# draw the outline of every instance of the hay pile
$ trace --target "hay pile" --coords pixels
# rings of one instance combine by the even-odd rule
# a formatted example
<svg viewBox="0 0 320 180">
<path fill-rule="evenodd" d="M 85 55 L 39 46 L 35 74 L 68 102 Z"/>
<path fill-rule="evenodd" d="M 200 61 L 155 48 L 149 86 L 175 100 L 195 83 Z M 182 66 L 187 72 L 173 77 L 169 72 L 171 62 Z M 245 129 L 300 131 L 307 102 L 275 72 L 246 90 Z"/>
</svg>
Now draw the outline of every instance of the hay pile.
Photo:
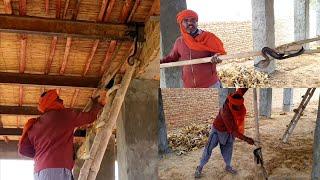
<svg viewBox="0 0 320 180">
<path fill-rule="evenodd" d="M 230 69 L 223 69 L 219 71 L 219 75 L 222 82 L 225 87 L 237 87 L 235 88 L 241 87 L 252 88 L 264 86 L 263 87 L 269 86 L 269 79 L 268 74 L 262 72 L 256 71 L 252 68 L 248 68 L 244 66 L 235 66 L 234 68 Z"/>
<path fill-rule="evenodd" d="M 192 124 L 192 125 L 184 127 L 177 132 L 171 133 L 170 132 L 168 136 L 169 146 L 177 155 L 187 154 L 185 153 L 196 150 L 203 147 L 206 143 L 207 142 L 210 130 L 210 126 L 206 125 L 200 125 Z"/>
</svg>

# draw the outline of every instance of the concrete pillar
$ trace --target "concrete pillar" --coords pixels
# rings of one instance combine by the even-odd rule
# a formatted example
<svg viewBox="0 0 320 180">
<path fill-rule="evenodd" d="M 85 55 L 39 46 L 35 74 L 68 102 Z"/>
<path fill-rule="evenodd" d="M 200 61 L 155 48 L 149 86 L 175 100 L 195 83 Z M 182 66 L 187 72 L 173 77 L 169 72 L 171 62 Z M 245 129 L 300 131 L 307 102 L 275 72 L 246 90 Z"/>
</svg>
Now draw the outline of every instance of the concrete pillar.
<svg viewBox="0 0 320 180">
<path fill-rule="evenodd" d="M 284 112 L 288 112 L 292 111 L 293 105 L 293 88 L 284 88 L 283 91 L 283 110 Z"/>
<path fill-rule="evenodd" d="M 253 42 L 253 46 L 254 50 L 260 51 L 263 47 L 271 47 L 271 48 L 275 47 L 275 34 L 274 21 L 275 23 L 274 16 L 274 0 L 251 0 L 252 8 L 252 22 Z M 257 68 L 256 69 L 256 70 L 264 72 L 269 73 L 269 74 L 274 72 L 276 67 L 275 61 L 271 61 L 271 62 L 268 67 L 263 69 Z M 260 57 L 256 57 L 254 61 L 255 64 L 262 60 L 264 58 Z"/>
<path fill-rule="evenodd" d="M 264 116 L 268 118 L 272 117 L 271 116 L 272 104 L 272 88 L 260 88 L 259 91 L 259 114 L 260 116 Z"/>
<path fill-rule="evenodd" d="M 101 165 L 99 171 L 97 175 L 96 180 L 114 180 L 115 178 L 115 163 L 116 159 L 115 144 L 115 137 L 113 134 L 110 138 L 105 154 L 101 163 Z"/>
<path fill-rule="evenodd" d="M 320 36 L 320 0 L 316 0 L 316 35 L 319 36 Z M 320 45 L 320 43 L 318 40 L 318 45 Z"/>
<path fill-rule="evenodd" d="M 218 89 L 219 97 L 219 107 L 221 108 L 225 102 L 226 99 L 228 95 L 229 94 L 233 92 L 235 92 L 236 89 L 234 88 L 220 88 Z"/>
<path fill-rule="evenodd" d="M 182 10 L 187 8 L 186 4 L 186 0 L 161 0 L 160 13 L 160 32 L 161 30 L 160 39 L 160 47 L 161 57 L 168 55 L 170 52 L 176 39 L 180 36 L 180 31 L 176 19 L 176 15 Z M 180 67 L 169 68 L 161 69 L 160 73 L 161 81 L 161 88 L 176 88 L 183 87 L 181 76 L 181 72 L 182 68 Z"/>
<path fill-rule="evenodd" d="M 159 130 L 159 140 L 158 138 L 159 144 L 158 146 L 159 150 L 159 154 L 165 154 L 170 152 L 169 146 L 168 143 L 167 134 L 167 130 L 165 121 L 165 117 L 163 108 L 163 104 L 161 90 L 159 87 L 158 96 L 159 106 L 158 104 L 159 112 L 159 122 L 158 126 Z"/>
<path fill-rule="evenodd" d="M 133 79 L 128 89 L 117 124 L 117 157 L 118 163 L 119 179 L 130 180 L 154 180 L 158 179 L 158 172 L 157 168 L 158 158 L 158 95 L 159 81 L 149 80 L 143 80 Z"/>
<path fill-rule="evenodd" d="M 305 39 L 309 37 L 309 0 L 294 0 L 294 37 L 295 41 Z M 308 48 L 308 46 L 305 46 L 305 48 Z"/>
<path fill-rule="evenodd" d="M 318 112 L 316 122 L 316 126 L 314 134 L 313 154 L 313 161 L 312 172 L 311 179 L 320 179 L 320 96 L 319 94 L 319 99 Z"/>
</svg>

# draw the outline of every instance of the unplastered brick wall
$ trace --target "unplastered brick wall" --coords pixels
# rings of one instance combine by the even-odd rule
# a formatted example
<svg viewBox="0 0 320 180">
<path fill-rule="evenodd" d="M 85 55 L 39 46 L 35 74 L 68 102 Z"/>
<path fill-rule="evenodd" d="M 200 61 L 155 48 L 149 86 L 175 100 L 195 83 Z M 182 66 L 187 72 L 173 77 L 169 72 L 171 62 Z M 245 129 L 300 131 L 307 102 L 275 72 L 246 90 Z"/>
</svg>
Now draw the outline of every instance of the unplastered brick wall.
<svg viewBox="0 0 320 180">
<path fill-rule="evenodd" d="M 162 94 L 164 110 L 166 120 L 167 124 L 168 130 L 170 130 L 188 125 L 192 123 L 208 123 L 217 111 L 219 106 L 218 95 L 218 89 L 207 89 L 203 88 L 195 89 L 189 88 L 191 89 L 166 88 L 168 89 L 162 89 Z"/>
</svg>

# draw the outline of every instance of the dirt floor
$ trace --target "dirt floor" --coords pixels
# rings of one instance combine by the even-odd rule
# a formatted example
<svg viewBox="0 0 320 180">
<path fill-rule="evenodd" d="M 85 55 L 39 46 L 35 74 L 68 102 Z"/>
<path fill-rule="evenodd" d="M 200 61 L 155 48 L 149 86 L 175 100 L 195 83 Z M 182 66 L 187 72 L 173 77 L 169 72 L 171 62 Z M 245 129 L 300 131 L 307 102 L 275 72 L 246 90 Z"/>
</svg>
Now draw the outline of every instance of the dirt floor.
<svg viewBox="0 0 320 180">
<path fill-rule="evenodd" d="M 313 132 L 315 127 L 315 123 L 318 105 L 316 101 L 312 101 L 307 107 L 304 114 L 301 118 L 287 144 L 282 143 L 281 138 L 294 113 L 283 114 L 280 109 L 273 109 L 272 119 L 260 119 L 260 130 L 263 155 L 265 167 L 269 175 L 269 179 L 310 179 L 312 163 Z M 259 170 L 254 162 L 253 151 L 255 147 L 236 139 L 234 149 L 232 165 L 238 170 L 238 175 L 232 175 L 224 171 L 224 162 L 221 156 L 219 147 L 213 150 L 213 154 L 210 160 L 203 170 L 203 175 L 202 179 L 210 180 L 215 179 L 259 179 Z M 164 180 L 168 179 L 173 180 L 179 180 L 194 179 L 194 173 L 195 169 L 198 164 L 203 148 L 179 156 L 174 153 L 169 154 L 160 159 L 159 170 L 160 179 Z M 250 137 L 254 137 L 255 130 L 253 117 L 249 117 L 247 121 L 245 134 Z"/>
<path fill-rule="evenodd" d="M 274 87 L 272 88 L 281 87 L 279 88 L 288 87 L 320 87 L 320 75 L 319 71 L 320 63 L 320 54 L 313 54 L 311 55 L 303 55 L 296 57 L 288 59 L 282 60 L 277 60 L 276 69 L 274 73 L 269 76 L 269 84 L 264 85 L 259 87 Z M 224 63 L 217 66 L 218 71 L 225 69 L 232 70 L 235 65 L 240 66 L 245 66 L 249 68 L 253 68 L 253 60 L 238 60 L 230 62 Z"/>
</svg>

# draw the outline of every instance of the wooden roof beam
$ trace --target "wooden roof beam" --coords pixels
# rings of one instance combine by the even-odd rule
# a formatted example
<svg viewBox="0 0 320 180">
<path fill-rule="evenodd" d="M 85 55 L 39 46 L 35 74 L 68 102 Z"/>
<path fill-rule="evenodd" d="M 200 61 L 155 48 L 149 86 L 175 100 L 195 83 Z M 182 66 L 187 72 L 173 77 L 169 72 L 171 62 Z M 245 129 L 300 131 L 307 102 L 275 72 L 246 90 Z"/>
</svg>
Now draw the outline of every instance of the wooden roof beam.
<svg viewBox="0 0 320 180">
<path fill-rule="evenodd" d="M 108 22 L 110 19 L 111 13 L 115 3 L 115 0 L 110 0 L 108 5 L 104 19 L 104 22 Z"/>
<path fill-rule="evenodd" d="M 0 128 L 0 135 L 13 136 L 21 136 L 22 134 L 22 128 Z M 86 133 L 86 131 L 84 130 L 77 130 L 74 132 L 74 136 L 77 137 L 85 137 Z"/>
<path fill-rule="evenodd" d="M 49 74 L 50 70 L 53 60 L 56 48 L 56 46 L 58 38 L 57 36 L 54 36 L 51 42 L 51 47 L 50 52 L 48 57 L 46 66 L 44 72 L 44 74 Z"/>
<path fill-rule="evenodd" d="M 120 20 L 121 23 L 125 23 L 126 22 L 130 12 L 133 6 L 133 1 L 131 0 L 126 0 L 124 5 L 123 6 L 120 16 L 119 20 Z"/>
<path fill-rule="evenodd" d="M 4 32 L 19 33 L 29 33 L 46 35 L 61 36 L 70 36 L 74 37 L 87 38 L 109 40 L 117 39 L 118 40 L 133 40 L 132 34 L 136 33 L 136 28 L 132 25 L 104 23 L 100 23 L 84 21 L 77 21 L 54 19 L 49 19 L 37 17 L 23 17 L 8 15 L 0 14 L 0 31 Z M 144 39 L 139 39 L 142 41 Z"/>
<path fill-rule="evenodd" d="M 98 77 L 87 77 L 71 76 L 53 75 L 31 74 L 26 74 L 14 73 L 0 72 L 0 84 L 15 84 L 33 86 L 41 86 L 46 85 L 44 86 L 61 87 L 66 87 L 66 88 L 70 87 L 84 89 L 89 89 L 96 88 L 98 85 L 100 78 Z"/>
<path fill-rule="evenodd" d="M 117 43 L 117 41 L 113 40 L 112 40 L 109 45 L 108 49 L 107 49 L 104 61 L 102 63 L 100 70 L 100 75 L 104 75 L 103 74 L 107 69 L 109 66 L 111 62 L 111 59 L 115 50 Z"/>
</svg>

